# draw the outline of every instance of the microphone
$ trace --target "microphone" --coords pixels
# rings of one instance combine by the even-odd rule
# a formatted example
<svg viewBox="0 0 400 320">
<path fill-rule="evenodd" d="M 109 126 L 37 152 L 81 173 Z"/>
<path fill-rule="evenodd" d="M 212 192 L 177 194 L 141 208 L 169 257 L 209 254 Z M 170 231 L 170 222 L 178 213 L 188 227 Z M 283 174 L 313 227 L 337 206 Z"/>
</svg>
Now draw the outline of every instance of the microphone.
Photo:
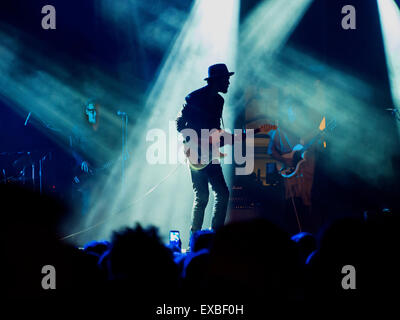
<svg viewBox="0 0 400 320">
<path fill-rule="evenodd" d="M 24 126 L 27 126 L 29 119 L 31 115 L 31 112 L 29 112 L 25 121 Z"/>
<path fill-rule="evenodd" d="M 126 116 L 127 114 L 128 113 L 118 110 L 117 113 L 118 116 Z"/>
</svg>

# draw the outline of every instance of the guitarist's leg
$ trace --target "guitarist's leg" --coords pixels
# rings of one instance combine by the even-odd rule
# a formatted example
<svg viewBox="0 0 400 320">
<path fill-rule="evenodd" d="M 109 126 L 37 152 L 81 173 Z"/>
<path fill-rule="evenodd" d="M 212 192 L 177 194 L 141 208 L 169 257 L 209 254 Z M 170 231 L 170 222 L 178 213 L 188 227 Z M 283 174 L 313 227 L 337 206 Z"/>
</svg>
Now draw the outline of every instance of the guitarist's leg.
<svg viewBox="0 0 400 320">
<path fill-rule="evenodd" d="M 212 221 L 212 229 L 216 230 L 224 225 L 228 205 L 229 197 L 229 191 L 224 178 L 221 165 L 219 164 L 212 164 L 207 167 L 209 179 L 211 185 L 214 192 L 214 205 Z"/>
<path fill-rule="evenodd" d="M 208 182 L 208 177 L 205 169 L 198 171 L 191 170 L 192 183 L 194 194 L 194 199 L 192 215 L 192 219 L 191 232 L 194 232 L 202 229 L 203 222 L 205 210 L 208 202 L 209 197 Z"/>
</svg>

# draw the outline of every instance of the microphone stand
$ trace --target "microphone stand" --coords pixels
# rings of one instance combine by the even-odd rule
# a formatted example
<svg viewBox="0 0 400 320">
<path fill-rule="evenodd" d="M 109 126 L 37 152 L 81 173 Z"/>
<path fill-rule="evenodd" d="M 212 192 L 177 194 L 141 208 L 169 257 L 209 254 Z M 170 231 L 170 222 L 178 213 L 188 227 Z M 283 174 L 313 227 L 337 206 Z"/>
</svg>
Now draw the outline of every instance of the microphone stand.
<svg viewBox="0 0 400 320">
<path fill-rule="evenodd" d="M 400 122 L 400 112 L 398 108 L 396 107 L 392 107 L 394 108 L 388 108 L 384 110 L 389 111 L 391 111 L 391 113 L 395 118 L 396 120 Z"/>
<path fill-rule="evenodd" d="M 128 117 L 127 113 L 122 111 L 118 110 L 117 115 L 121 117 L 121 132 L 122 136 L 121 157 L 121 190 L 124 191 L 125 185 L 125 161 L 126 161 L 128 157 L 127 144 L 127 135 Z"/>
</svg>

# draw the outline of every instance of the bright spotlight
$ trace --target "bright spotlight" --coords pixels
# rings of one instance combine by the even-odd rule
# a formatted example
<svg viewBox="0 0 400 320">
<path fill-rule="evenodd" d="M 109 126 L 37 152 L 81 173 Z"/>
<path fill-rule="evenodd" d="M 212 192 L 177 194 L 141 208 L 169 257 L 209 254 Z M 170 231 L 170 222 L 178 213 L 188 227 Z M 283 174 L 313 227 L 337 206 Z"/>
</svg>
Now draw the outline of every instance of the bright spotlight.
<svg viewBox="0 0 400 320">
<path fill-rule="evenodd" d="M 238 78 L 242 78 L 247 83 L 251 78 L 251 82 L 257 81 L 260 74 L 263 74 L 264 67 L 272 61 L 271 58 L 283 48 L 292 33 L 300 21 L 311 4 L 313 0 L 300 0 L 292 1 L 270 0 L 265 0 L 258 5 L 249 15 L 244 22 L 240 34 L 240 49 L 239 53 L 240 61 L 246 61 L 238 71 Z"/>
<path fill-rule="evenodd" d="M 387 64 L 392 95 L 393 100 L 396 107 L 400 108 L 400 11 L 394 0 L 378 0 L 378 4 L 382 31 L 386 56 L 386 60 Z"/>
<path fill-rule="evenodd" d="M 313 0 L 300 0 L 292 1 L 270 0 L 265 0 L 259 4 L 257 8 L 249 15 L 245 22 L 241 32 L 241 49 L 245 49 L 244 55 L 261 53 L 266 54 L 271 54 L 278 51 L 284 45 L 291 34 L 301 20 L 304 14 L 311 4 Z"/>
</svg>

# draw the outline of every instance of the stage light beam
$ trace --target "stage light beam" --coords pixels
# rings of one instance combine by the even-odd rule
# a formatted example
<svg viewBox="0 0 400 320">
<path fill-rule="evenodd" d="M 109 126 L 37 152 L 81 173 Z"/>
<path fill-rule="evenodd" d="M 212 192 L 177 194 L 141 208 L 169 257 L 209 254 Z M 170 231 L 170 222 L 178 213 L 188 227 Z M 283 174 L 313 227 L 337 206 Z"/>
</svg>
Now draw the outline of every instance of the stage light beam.
<svg viewBox="0 0 400 320">
<path fill-rule="evenodd" d="M 169 130 L 169 121 L 174 121 L 184 102 L 184 98 L 188 93 L 205 85 L 204 79 L 207 75 L 207 69 L 209 65 L 221 62 L 226 63 L 230 69 L 234 70 L 238 37 L 239 1 L 235 0 L 196 0 L 186 21 L 160 68 L 152 88 L 148 93 L 148 98 L 146 105 L 147 114 L 140 119 L 140 123 L 131 134 L 128 144 L 132 153 L 132 157 L 126 171 L 126 178 L 127 184 L 124 192 L 102 200 L 96 211 L 106 202 L 110 212 L 117 212 L 133 201 L 153 190 L 152 194 L 136 204 L 126 212 L 122 212 L 126 218 L 106 225 L 98 233 L 101 237 L 109 235 L 110 231 L 119 227 L 123 224 L 128 224 L 139 221 L 143 224 L 153 224 L 159 227 L 162 234 L 166 235 L 170 229 L 180 229 L 184 239 L 188 239 L 193 193 L 190 184 L 189 172 L 185 165 L 179 164 L 180 169 L 173 171 L 177 164 L 153 165 L 148 164 L 145 157 L 149 144 L 146 140 L 146 135 L 149 130 L 160 129 L 167 133 L 170 153 L 178 153 L 177 135 L 168 134 Z M 229 111 L 227 100 L 224 109 L 224 118 Z M 105 187 L 110 191 L 114 188 L 111 183 Z M 158 183 L 167 175 L 169 178 L 161 184 Z M 206 220 L 205 225 L 210 222 Z M 175 173 L 169 176 L 170 172 Z"/>
<path fill-rule="evenodd" d="M 378 0 L 378 5 L 382 32 L 383 36 L 387 67 L 393 101 L 396 108 L 400 108 L 400 11 L 394 0 Z"/>
</svg>

